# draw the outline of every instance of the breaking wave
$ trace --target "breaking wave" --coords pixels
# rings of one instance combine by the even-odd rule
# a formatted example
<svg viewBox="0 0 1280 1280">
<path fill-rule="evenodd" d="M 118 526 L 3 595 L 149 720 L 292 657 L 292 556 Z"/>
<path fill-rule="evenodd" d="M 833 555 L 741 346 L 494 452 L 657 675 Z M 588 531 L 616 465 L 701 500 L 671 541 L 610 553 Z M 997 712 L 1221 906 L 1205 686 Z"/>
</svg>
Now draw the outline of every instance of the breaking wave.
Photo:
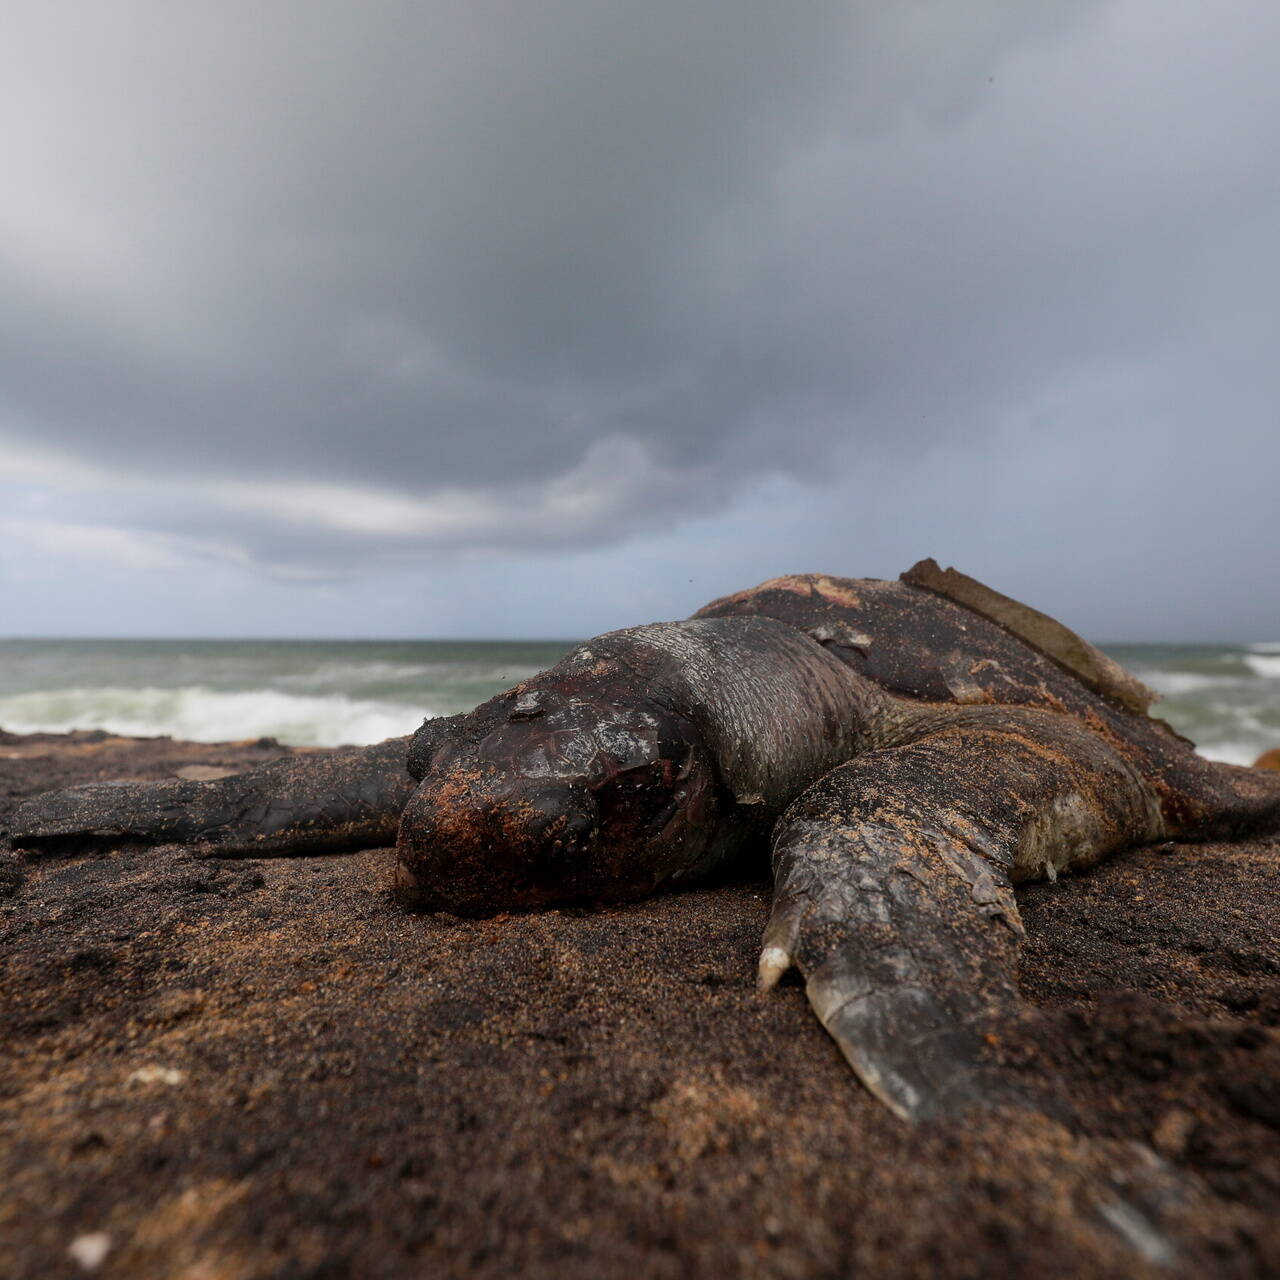
<svg viewBox="0 0 1280 1280">
<path fill-rule="evenodd" d="M 420 704 L 353 698 L 344 694 L 296 695 L 278 690 L 220 691 L 201 686 L 172 688 L 75 688 L 20 693 L 0 698 L 0 725 L 12 732 L 66 732 L 76 729 L 101 729 L 128 736 L 166 736 L 200 742 L 218 742 L 271 736 L 291 745 L 308 746 L 365 745 L 412 732 L 433 709 Z"/>
<path fill-rule="evenodd" d="M 1180 732 L 1194 741 L 1204 756 L 1229 763 L 1249 765 L 1266 750 L 1280 745 L 1280 643 L 1266 642 L 1237 647 L 1228 646 L 1115 648 L 1115 656 L 1163 697 L 1152 712 L 1168 721 Z"/>
<path fill-rule="evenodd" d="M 1280 652 L 1272 653 L 1262 653 L 1252 652 L 1244 655 L 1244 661 L 1255 674 L 1266 679 L 1273 679 L 1280 680 Z"/>
<path fill-rule="evenodd" d="M 1134 672 L 1140 679 L 1164 698 L 1177 697 L 1231 687 L 1235 682 L 1231 677 L 1190 672 L 1153 670 L 1144 668 Z"/>
<path fill-rule="evenodd" d="M 271 736 L 291 746 L 363 745 L 412 732 L 426 716 L 465 711 L 562 657 L 568 643 L 544 641 L 238 641 L 0 640 L 0 727 L 13 732 L 65 732 L 74 729 L 100 729 L 131 736 L 167 736 L 205 743 Z"/>
</svg>

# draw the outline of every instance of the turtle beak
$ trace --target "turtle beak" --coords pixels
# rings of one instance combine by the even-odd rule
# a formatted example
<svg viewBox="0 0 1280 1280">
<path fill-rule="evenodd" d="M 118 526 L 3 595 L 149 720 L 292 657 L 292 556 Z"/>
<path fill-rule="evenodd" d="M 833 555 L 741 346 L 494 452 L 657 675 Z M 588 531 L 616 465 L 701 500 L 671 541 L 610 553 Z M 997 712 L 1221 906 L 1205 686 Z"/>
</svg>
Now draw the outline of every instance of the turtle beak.
<svg viewBox="0 0 1280 1280">
<path fill-rule="evenodd" d="M 598 815 L 592 794 L 582 785 L 511 777 L 488 771 L 458 769 L 429 777 L 419 786 L 401 818 L 395 888 L 401 903 L 419 908 L 445 910 L 463 915 L 482 915 L 504 910 L 537 908 L 583 896 L 598 832 Z"/>
</svg>

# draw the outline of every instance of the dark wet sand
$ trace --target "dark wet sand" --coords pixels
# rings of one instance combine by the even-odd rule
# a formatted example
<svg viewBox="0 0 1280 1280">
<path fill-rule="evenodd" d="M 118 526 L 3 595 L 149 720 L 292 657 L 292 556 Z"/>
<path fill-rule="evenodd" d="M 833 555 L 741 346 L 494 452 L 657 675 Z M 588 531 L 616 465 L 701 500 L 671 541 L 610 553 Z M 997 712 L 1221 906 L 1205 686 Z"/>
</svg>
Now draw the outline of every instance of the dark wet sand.
<svg viewBox="0 0 1280 1280">
<path fill-rule="evenodd" d="M 176 846 L 67 861 L 0 862 L 0 1275 L 29 1278 L 83 1275 L 66 1250 L 81 1235 L 105 1232 L 111 1247 L 96 1274 L 104 1277 L 703 1276 L 1280 1275 L 1280 842 L 1134 851 L 1085 876 L 1019 893 L 1029 936 L 1022 981 L 1036 1012 L 995 1053 L 1067 1123 L 1021 1114 L 913 1132 L 861 1092 L 793 985 L 763 999 L 752 990 L 756 951 L 769 897 L 765 880 L 706 888 L 596 915 L 557 912 L 476 922 L 404 914 L 389 898 L 390 853 L 252 861 L 207 860 Z M 279 748 L 0 735 L 0 833 L 19 798 L 87 778 L 163 777 L 192 762 L 244 768 L 281 753 Z"/>
</svg>

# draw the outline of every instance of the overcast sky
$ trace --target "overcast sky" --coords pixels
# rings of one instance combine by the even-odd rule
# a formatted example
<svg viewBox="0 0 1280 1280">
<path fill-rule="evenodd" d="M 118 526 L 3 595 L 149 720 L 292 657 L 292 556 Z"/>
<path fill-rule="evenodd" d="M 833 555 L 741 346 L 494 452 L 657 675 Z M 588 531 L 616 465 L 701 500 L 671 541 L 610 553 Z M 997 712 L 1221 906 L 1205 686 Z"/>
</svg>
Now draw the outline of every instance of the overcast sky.
<svg viewBox="0 0 1280 1280">
<path fill-rule="evenodd" d="M 0 86 L 0 635 L 575 635 L 687 613 L 710 597 L 786 571 L 891 577 L 925 554 L 957 566 L 1101 639 L 1280 639 L 1280 6 L 1273 0 L 1085 0 L 1075 3 L 819 0 L 512 0 L 5 3 Z"/>
</svg>

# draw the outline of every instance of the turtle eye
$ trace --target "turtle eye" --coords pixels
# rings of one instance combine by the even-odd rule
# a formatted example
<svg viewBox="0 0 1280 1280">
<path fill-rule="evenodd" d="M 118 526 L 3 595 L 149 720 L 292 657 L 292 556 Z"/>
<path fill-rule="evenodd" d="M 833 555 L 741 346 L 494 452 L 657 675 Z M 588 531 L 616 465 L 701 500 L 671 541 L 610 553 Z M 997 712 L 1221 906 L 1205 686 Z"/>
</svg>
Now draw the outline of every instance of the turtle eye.
<svg viewBox="0 0 1280 1280">
<path fill-rule="evenodd" d="M 652 765 L 658 759 L 660 748 L 656 730 L 617 724 L 607 724 L 599 727 L 595 735 L 596 741 L 616 772 L 627 772 Z"/>
</svg>

